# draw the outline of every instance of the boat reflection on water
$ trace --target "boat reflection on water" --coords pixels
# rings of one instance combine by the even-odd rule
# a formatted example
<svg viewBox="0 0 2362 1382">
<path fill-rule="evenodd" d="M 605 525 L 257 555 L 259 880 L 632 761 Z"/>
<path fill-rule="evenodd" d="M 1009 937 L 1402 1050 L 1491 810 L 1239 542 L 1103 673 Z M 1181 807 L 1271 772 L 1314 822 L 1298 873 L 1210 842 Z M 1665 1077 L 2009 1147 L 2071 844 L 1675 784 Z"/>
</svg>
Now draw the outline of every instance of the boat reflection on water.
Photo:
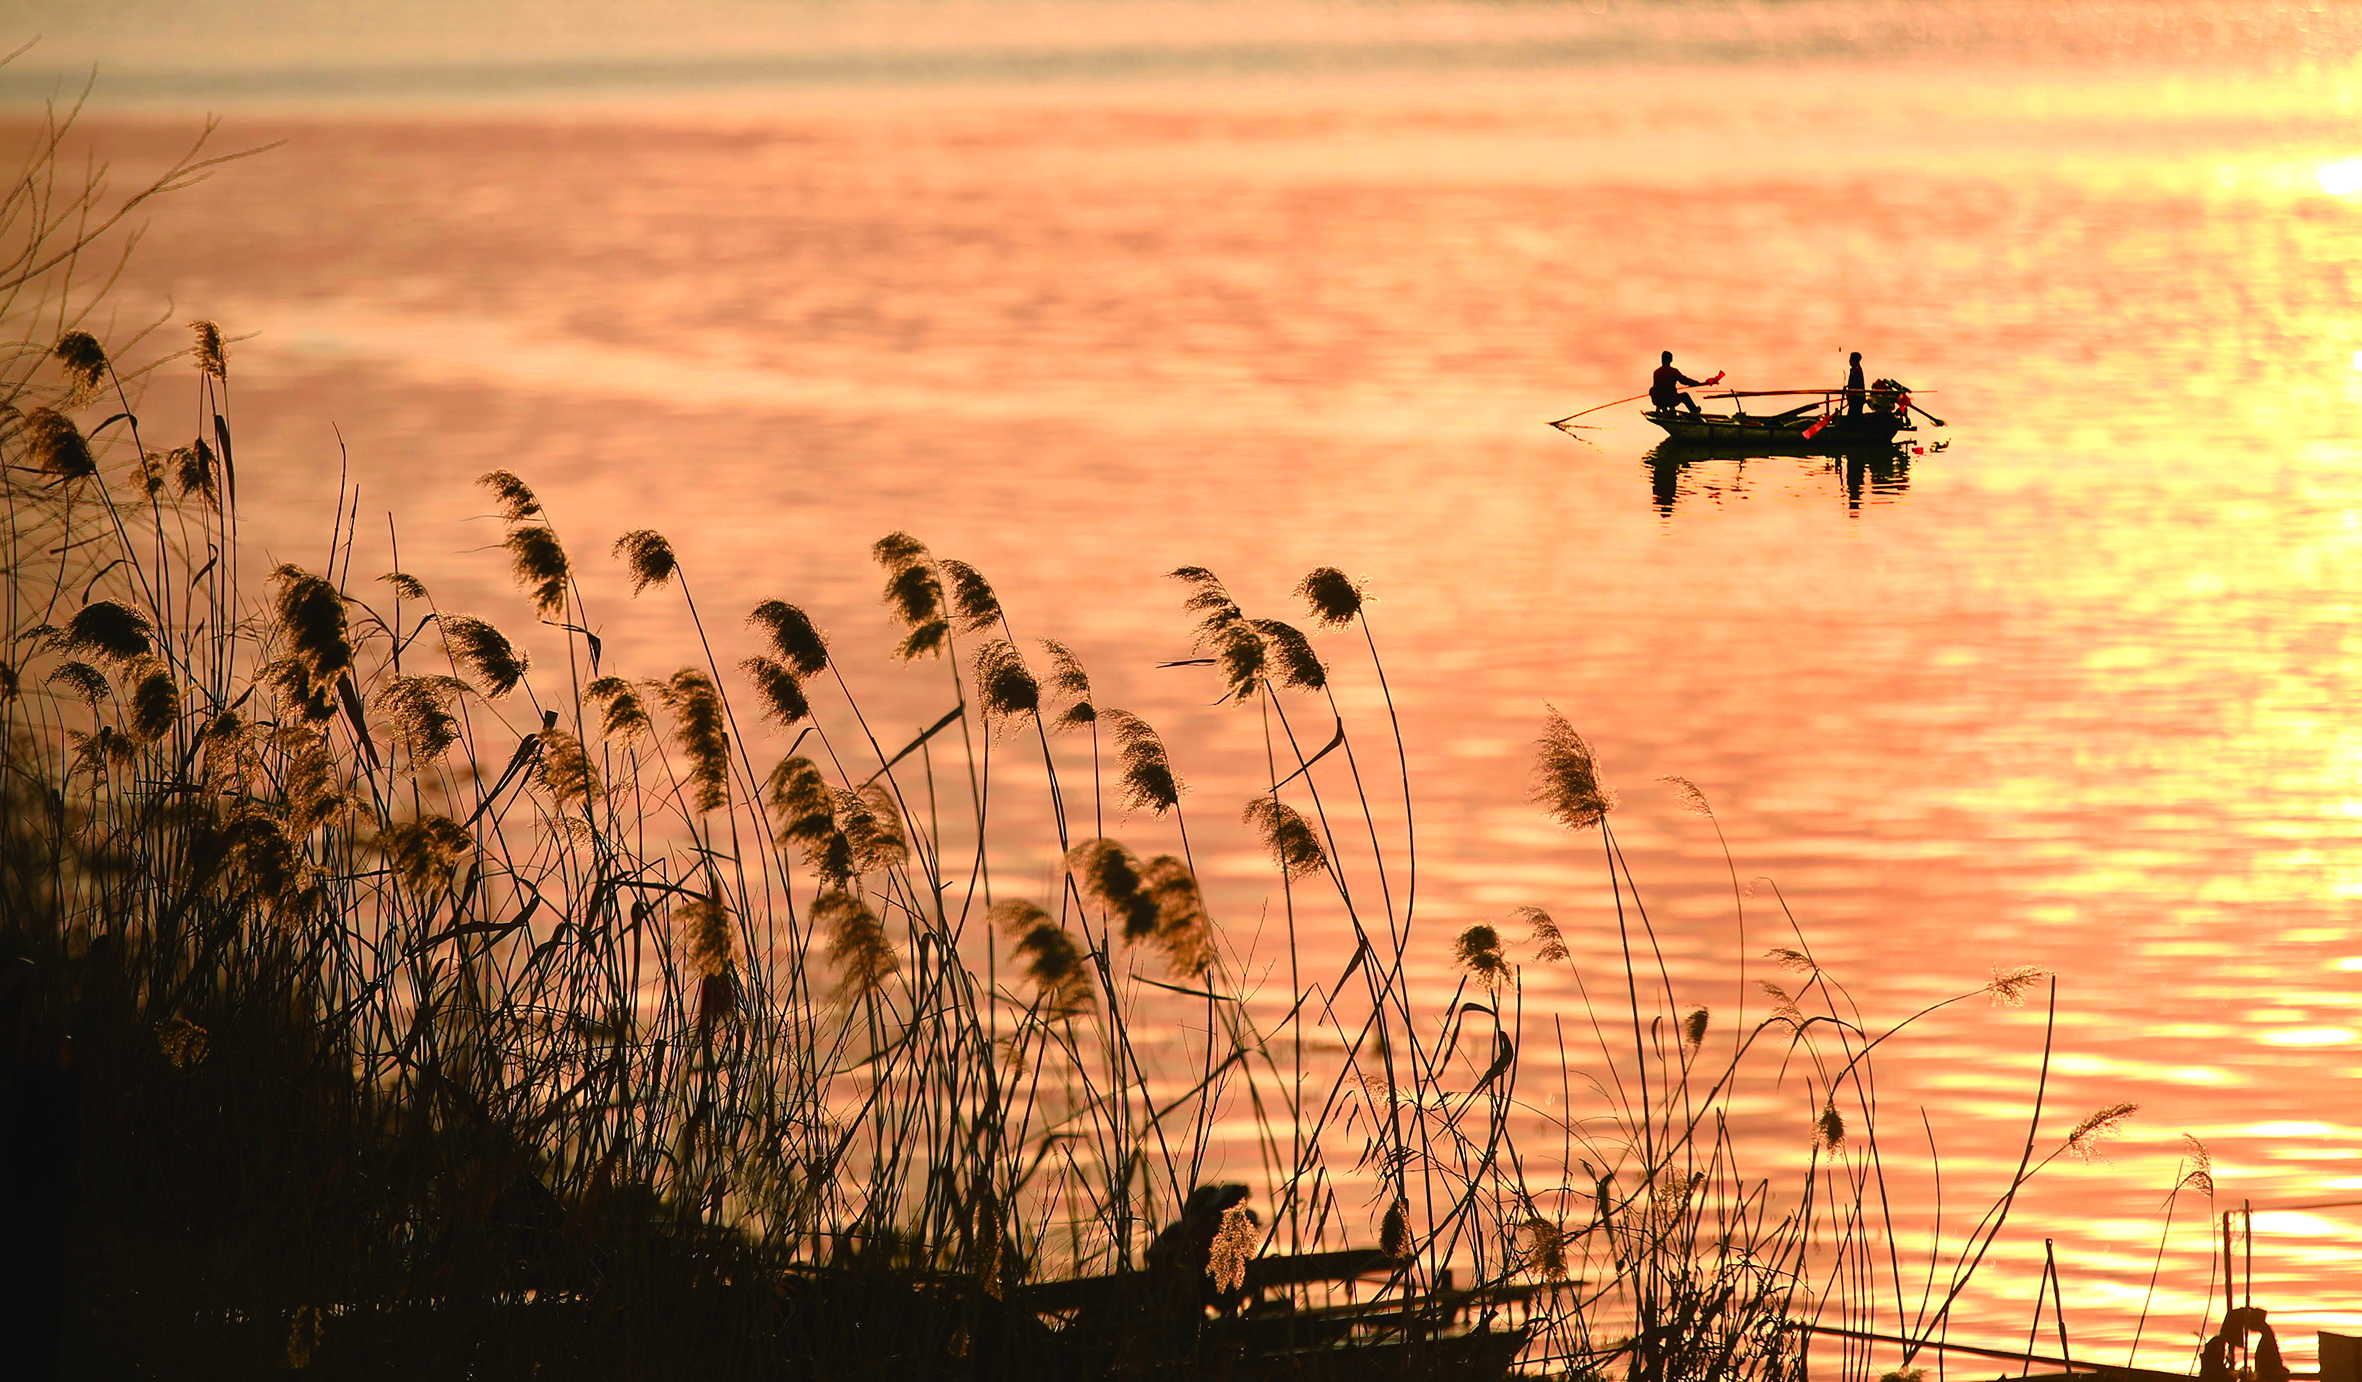
<svg viewBox="0 0 2362 1382">
<path fill-rule="evenodd" d="M 1860 510 L 1866 493 L 1873 497 L 1897 496 L 1908 490 L 1914 447 L 1896 445 L 1862 448 L 1832 457 L 1783 455 L 1740 448 L 1724 448 L 1667 440 L 1642 455 L 1649 473 L 1654 504 L 1660 514 L 1670 516 L 1684 495 L 1703 497 L 1712 502 L 1747 493 L 1750 463 L 1774 465 L 1789 473 L 1820 471 L 1838 478 L 1849 510 Z"/>
</svg>

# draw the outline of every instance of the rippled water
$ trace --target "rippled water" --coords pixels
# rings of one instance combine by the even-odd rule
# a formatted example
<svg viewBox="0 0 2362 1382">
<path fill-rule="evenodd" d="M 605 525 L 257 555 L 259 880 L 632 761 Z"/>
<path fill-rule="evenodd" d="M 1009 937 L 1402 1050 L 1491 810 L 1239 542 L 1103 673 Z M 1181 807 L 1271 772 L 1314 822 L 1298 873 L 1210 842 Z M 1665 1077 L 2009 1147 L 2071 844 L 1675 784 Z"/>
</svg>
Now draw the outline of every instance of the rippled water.
<svg viewBox="0 0 2362 1382">
<path fill-rule="evenodd" d="M 1440 978 L 1455 929 L 1533 902 L 1594 933 L 1610 913 L 1595 838 L 1561 835 L 1524 798 L 1546 701 L 1592 738 L 1623 801 L 1615 819 L 1682 987 L 1729 1019 L 1742 943 L 1715 830 L 1657 779 L 1679 773 L 1710 797 L 1740 878 L 1770 877 L 1826 967 L 1886 1021 L 2020 963 L 2062 975 L 2051 1123 L 2123 1099 L 2144 1105 L 2107 1164 L 2054 1166 L 2026 1201 L 2001 1274 L 1963 1303 L 1955 1336 L 2007 1344 L 2024 1325 L 2042 1237 L 2054 1237 L 2078 1354 L 2123 1357 L 2185 1132 L 2204 1140 L 2226 1205 L 2362 1199 L 2355 1104 L 2362 978 L 2362 647 L 2355 640 L 2362 530 L 2361 182 L 2351 66 L 2184 61 L 2172 49 L 2084 67 L 1983 55 L 1432 68 L 1011 81 L 794 82 L 720 97 L 548 94 L 470 113 L 332 104 L 234 108 L 226 142 L 289 141 L 168 204 L 114 300 L 121 322 L 205 313 L 233 330 L 249 533 L 299 554 L 322 540 L 340 429 L 364 494 L 444 603 L 522 618 L 467 482 L 496 464 L 528 476 L 581 554 L 641 525 L 674 537 L 710 610 L 784 594 L 818 614 L 893 719 L 931 720 L 946 687 L 891 673 L 866 542 L 901 527 L 989 573 L 1025 630 L 1072 642 L 1112 701 L 1154 718 L 1197 790 L 1199 846 L 1233 935 L 1252 935 L 1271 885 L 1228 805 L 1257 786 L 1261 726 L 1192 669 L 1169 567 L 1211 566 L 1255 612 L 1292 617 L 1288 587 L 1316 563 L 1364 575 L 1411 757 L 1422 938 Z M 1776 458 L 1650 469 L 1651 430 L 1626 406 L 1579 444 L 1543 422 L 1641 389 L 1659 348 L 1745 388 L 1834 384 L 1848 349 L 1923 390 L 1952 444 L 1856 495 L 1822 462 Z M 2042 1041 L 2040 1014 L 1970 1004 L 1938 1014 L 1879 1073 L 1893 1127 L 1926 1109 L 1943 1153 L 1947 1215 L 1987 1196 L 2015 1161 Z M 2308 1354 L 2312 1326 L 2355 1328 L 2358 1210 L 2259 1212 L 2254 1290 Z M 2210 1240 L 2185 1205 L 2140 1361 L 2173 1367 L 2203 1314 Z M 587 580 L 612 655 L 653 674 L 690 655 L 678 621 L 602 569 Z M 188 119 L 165 114 L 97 128 L 128 166 L 185 135 Z M 1771 1102 L 1763 1156 L 1802 1154 L 1811 1110 Z M 1761 884 L 1744 904 L 1747 953 L 1792 940 Z M 1357 649 L 1325 643 L 1358 713 L 1374 709 Z M 1574 1003 L 1569 982 L 1528 969 L 1528 1016 Z M 1314 912 L 1306 946 L 1332 963 L 1348 952 Z"/>
</svg>

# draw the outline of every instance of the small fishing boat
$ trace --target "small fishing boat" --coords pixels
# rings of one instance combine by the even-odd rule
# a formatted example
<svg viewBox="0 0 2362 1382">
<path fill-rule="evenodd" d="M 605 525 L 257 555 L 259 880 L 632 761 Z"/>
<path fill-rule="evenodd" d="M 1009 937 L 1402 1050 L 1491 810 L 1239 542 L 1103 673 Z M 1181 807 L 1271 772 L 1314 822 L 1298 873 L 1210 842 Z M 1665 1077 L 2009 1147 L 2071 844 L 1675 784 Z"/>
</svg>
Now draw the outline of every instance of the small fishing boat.
<svg viewBox="0 0 2362 1382">
<path fill-rule="evenodd" d="M 1665 431 L 1671 444 L 1729 455 L 1845 455 L 1892 449 L 1902 435 L 1915 432 L 1910 415 L 1917 411 L 1909 390 L 1894 380 L 1882 379 L 1870 386 L 1859 410 L 1850 412 L 1844 389 L 1731 391 L 1702 396 L 1733 401 L 1728 413 L 1691 412 L 1684 408 L 1644 410 L 1643 416 Z M 1752 398 L 1800 398 L 1807 401 L 1776 413 L 1748 414 L 1744 400 Z"/>
</svg>

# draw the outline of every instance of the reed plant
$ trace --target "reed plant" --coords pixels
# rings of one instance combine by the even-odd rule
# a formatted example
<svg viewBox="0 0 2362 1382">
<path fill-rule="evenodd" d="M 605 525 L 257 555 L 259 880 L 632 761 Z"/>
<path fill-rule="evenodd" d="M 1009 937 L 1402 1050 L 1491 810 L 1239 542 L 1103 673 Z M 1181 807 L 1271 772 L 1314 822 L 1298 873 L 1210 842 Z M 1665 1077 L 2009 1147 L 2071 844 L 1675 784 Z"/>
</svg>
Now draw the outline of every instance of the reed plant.
<svg viewBox="0 0 2362 1382">
<path fill-rule="evenodd" d="M 1294 592 L 1321 637 L 1243 604 L 1211 570 L 1174 571 L 1195 667 L 1263 731 L 1265 790 L 1213 810 L 1255 833 L 1272 860 L 1278 964 L 1254 962 L 1200 885 L 1180 757 L 1146 719 L 1103 702 L 1083 661 L 1003 602 L 984 573 L 899 532 L 873 545 L 896 655 L 944 707 L 918 732 L 888 732 L 791 590 L 733 620 L 697 604 L 694 568 L 662 533 L 634 530 L 606 545 L 640 599 L 672 602 L 689 664 L 651 668 L 603 642 L 577 576 L 578 537 L 517 474 L 486 474 L 519 604 L 485 614 L 446 608 L 419 572 L 363 566 L 358 501 L 345 489 L 318 562 L 242 567 L 229 340 L 210 322 L 133 370 L 66 310 L 78 242 L 36 188 L 54 157 L 29 172 L 11 332 L 47 342 L 7 374 L 6 644 L 0 646 L 0 1022 L 14 1182 L 43 1187 L 19 1228 L 58 1295 L 29 1300 L 53 1363 L 69 1375 L 656 1375 L 1101 1376 L 1302 1368 L 1353 1342 L 1417 1371 L 1452 1337 L 1495 1335 L 1529 1369 L 1650 1381 L 1799 1376 L 1809 1321 L 1895 1319 L 1932 1334 L 1986 1254 L 2035 1153 L 1909 1317 L 1885 1208 L 1871 1055 L 1890 1037 L 1799 947 L 1767 1016 L 1722 1035 L 1703 1004 L 1676 1002 L 1590 746 L 1552 710 L 1537 750 L 1538 803 L 1582 844 L 1598 839 L 1613 964 L 1584 971 L 1587 1035 L 1526 1020 L 1524 964 L 1573 965 L 1567 931 L 1539 906 L 1444 937 L 1419 919 L 1415 796 L 1363 589 L 1334 567 L 1312 571 Z M 1816 1151 L 1794 1184 L 1744 1170 L 1728 1101 L 1749 1062 L 1778 1061 Z M 1291 1276 L 1257 1263 L 1373 1247 L 1351 1272 Z M 538 662 L 502 626 L 524 618 L 563 639 Z M 1959 995 L 2015 1000 L 2041 976 L 2020 969 Z M 1345 674 L 1377 689 L 1374 724 L 1336 695 Z M 1038 860 L 1020 886 L 992 859 Z M 1012 779 L 1044 799 L 1013 814 Z M 1448 958 L 1452 988 L 1416 977 Z"/>
</svg>

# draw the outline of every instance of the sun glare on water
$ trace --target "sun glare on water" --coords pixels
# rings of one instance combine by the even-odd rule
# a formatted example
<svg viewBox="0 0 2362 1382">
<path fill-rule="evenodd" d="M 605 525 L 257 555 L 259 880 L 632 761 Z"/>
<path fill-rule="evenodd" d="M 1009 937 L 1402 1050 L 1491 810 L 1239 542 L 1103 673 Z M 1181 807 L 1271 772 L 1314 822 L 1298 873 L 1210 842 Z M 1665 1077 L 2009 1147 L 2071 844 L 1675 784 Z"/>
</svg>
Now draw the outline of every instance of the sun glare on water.
<svg viewBox="0 0 2362 1382">
<path fill-rule="evenodd" d="M 2324 192 L 2337 196 L 2349 196 L 2362 194 L 2362 158 L 2352 158 L 2322 165 L 2316 172 L 2317 179 Z"/>
</svg>

